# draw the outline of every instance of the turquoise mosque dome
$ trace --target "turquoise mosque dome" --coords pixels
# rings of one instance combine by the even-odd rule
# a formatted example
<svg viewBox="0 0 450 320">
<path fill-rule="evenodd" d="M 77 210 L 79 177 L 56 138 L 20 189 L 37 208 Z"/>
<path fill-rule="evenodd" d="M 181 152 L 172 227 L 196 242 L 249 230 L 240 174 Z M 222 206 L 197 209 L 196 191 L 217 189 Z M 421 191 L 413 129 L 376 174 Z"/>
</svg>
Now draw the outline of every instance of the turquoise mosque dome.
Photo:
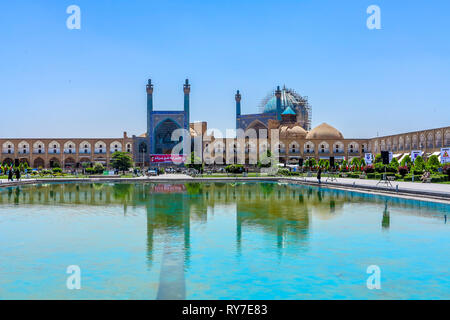
<svg viewBox="0 0 450 320">
<path fill-rule="evenodd" d="M 311 107 L 308 101 L 308 97 L 299 95 L 295 90 L 287 88 L 284 86 L 281 90 L 281 111 L 284 112 L 289 108 L 290 110 L 288 114 L 296 114 L 298 122 L 300 122 L 303 128 L 308 131 L 311 129 Z M 261 113 L 276 113 L 276 101 L 275 90 L 274 90 L 264 98 L 261 103 L 259 107 Z"/>
<path fill-rule="evenodd" d="M 296 113 L 294 112 L 290 106 L 288 106 L 282 113 L 282 115 L 296 115 Z"/>
</svg>

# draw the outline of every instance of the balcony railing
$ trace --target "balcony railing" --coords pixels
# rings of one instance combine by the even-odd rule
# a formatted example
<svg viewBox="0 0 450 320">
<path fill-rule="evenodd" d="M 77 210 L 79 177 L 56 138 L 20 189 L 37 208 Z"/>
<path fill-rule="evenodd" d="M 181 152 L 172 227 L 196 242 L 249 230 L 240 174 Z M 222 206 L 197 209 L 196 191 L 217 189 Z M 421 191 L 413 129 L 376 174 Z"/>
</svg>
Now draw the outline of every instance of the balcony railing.
<svg viewBox="0 0 450 320">
<path fill-rule="evenodd" d="M 304 154 L 314 154 L 314 150 L 306 150 L 305 149 Z"/>
</svg>

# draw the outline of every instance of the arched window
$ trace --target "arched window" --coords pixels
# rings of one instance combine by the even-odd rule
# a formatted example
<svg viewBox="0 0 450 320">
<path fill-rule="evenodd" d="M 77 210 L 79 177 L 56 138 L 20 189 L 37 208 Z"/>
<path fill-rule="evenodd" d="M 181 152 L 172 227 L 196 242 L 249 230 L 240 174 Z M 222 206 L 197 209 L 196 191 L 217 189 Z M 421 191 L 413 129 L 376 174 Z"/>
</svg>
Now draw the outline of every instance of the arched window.
<svg viewBox="0 0 450 320">
<path fill-rule="evenodd" d="M 112 153 L 117 152 L 121 152 L 122 150 L 122 144 L 120 142 L 116 141 L 115 141 L 110 144 L 110 152 Z"/>
<path fill-rule="evenodd" d="M 37 154 L 41 154 L 45 153 L 44 143 L 41 141 L 36 141 L 33 145 L 33 153 Z"/>
<path fill-rule="evenodd" d="M 418 139 L 417 135 L 414 135 L 412 139 L 412 147 L 413 149 L 417 149 L 418 147 Z"/>
<path fill-rule="evenodd" d="M 285 147 L 284 143 L 280 142 L 278 144 L 278 151 L 281 155 L 281 153 L 285 153 L 286 149 L 285 151 Z"/>
<path fill-rule="evenodd" d="M 20 142 L 18 146 L 18 150 L 20 154 L 28 154 L 29 152 L 29 146 L 28 142 L 24 141 Z"/>
<path fill-rule="evenodd" d="M 447 130 L 445 133 L 445 147 L 449 147 L 450 145 L 450 131 Z"/>
<path fill-rule="evenodd" d="M 329 152 L 329 144 L 326 142 L 324 141 L 319 144 L 319 153 L 324 154 L 330 153 Z"/>
<path fill-rule="evenodd" d="M 436 142 L 435 141 L 436 148 L 441 148 L 442 146 L 442 135 L 440 131 L 438 131 L 439 132 L 436 132 L 435 136 L 435 140 Z"/>
<path fill-rule="evenodd" d="M 341 142 L 339 141 L 335 143 L 334 148 L 334 152 L 337 153 L 344 153 L 344 144 Z"/>
<path fill-rule="evenodd" d="M 404 139 L 405 138 L 401 137 L 399 139 L 398 149 L 401 150 L 405 149 L 404 148 Z"/>
<path fill-rule="evenodd" d="M 105 154 L 106 152 L 106 143 L 102 141 L 97 141 L 95 144 L 95 153 L 98 154 Z"/>
<path fill-rule="evenodd" d="M 84 141 L 80 143 L 79 148 L 79 153 L 84 154 L 90 154 L 91 152 L 91 145 L 88 141 Z"/>
<path fill-rule="evenodd" d="M 314 152 L 314 143 L 313 143 L 310 141 L 309 141 L 304 144 L 304 153 L 309 154 L 315 153 Z"/>
<path fill-rule="evenodd" d="M 14 152 L 14 144 L 12 142 L 8 141 L 4 143 L 3 144 L 3 148 L 2 152 L 5 154 L 13 154 Z"/>
<path fill-rule="evenodd" d="M 295 154 L 300 152 L 299 144 L 295 141 L 294 141 L 290 143 L 289 148 L 291 153 L 295 153 Z"/>
<path fill-rule="evenodd" d="M 72 154 L 76 153 L 75 144 L 75 143 L 71 141 L 67 141 L 64 145 L 64 153 L 68 154 Z"/>
<path fill-rule="evenodd" d="M 427 140 L 427 147 L 431 149 L 432 148 L 434 147 L 433 140 L 433 135 L 430 131 L 430 133 L 428 133 Z"/>
<path fill-rule="evenodd" d="M 348 152 L 351 153 L 358 153 L 359 151 L 359 144 L 356 142 L 355 141 L 351 142 L 348 146 Z"/>
</svg>

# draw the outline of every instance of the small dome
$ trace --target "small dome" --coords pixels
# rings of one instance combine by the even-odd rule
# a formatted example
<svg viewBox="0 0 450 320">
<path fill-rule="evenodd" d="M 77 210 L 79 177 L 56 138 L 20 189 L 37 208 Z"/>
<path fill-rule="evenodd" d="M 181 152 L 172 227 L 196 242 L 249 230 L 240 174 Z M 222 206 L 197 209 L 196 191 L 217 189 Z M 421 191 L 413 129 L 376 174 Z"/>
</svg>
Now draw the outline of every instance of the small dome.
<svg viewBox="0 0 450 320">
<path fill-rule="evenodd" d="M 302 128 L 301 126 L 297 125 L 295 126 L 290 129 L 288 129 L 288 133 L 299 135 L 307 136 L 305 135 L 307 135 L 307 131 Z"/>
<path fill-rule="evenodd" d="M 301 126 L 297 125 L 296 125 L 291 128 L 290 127 L 286 125 L 283 125 L 279 127 L 280 132 L 280 136 L 285 137 L 293 136 L 300 137 L 304 137 L 308 134 L 307 133 Z"/>
<path fill-rule="evenodd" d="M 292 108 L 288 106 L 282 114 L 283 115 L 296 115 L 296 114 L 292 109 Z"/>
<path fill-rule="evenodd" d="M 331 126 L 326 123 L 323 123 L 313 129 L 306 135 L 306 139 L 344 139 L 342 133 L 335 128 Z"/>
</svg>

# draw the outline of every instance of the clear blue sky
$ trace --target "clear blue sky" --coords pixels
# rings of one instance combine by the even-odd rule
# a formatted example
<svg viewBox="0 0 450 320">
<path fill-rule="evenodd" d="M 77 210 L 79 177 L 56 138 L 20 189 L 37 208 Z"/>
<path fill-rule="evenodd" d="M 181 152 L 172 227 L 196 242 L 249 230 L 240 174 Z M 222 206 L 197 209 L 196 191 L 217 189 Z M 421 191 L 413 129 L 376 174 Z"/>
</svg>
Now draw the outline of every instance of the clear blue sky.
<svg viewBox="0 0 450 320">
<path fill-rule="evenodd" d="M 325 121 L 341 130 L 346 137 L 368 137 L 450 125 L 450 1 L 412 1 L 408 0 L 370 1 L 359 0 L 333 1 L 302 0 L 290 1 L 240 0 L 214 1 L 210 0 L 130 1 L 77 0 L 65 1 L 4 1 L 0 7 L 0 83 L 1 137 L 121 137 L 123 130 L 133 135 L 145 132 L 146 81 L 150 76 L 155 84 L 154 109 L 183 109 L 182 83 L 187 76 L 192 83 L 191 106 L 191 120 L 207 120 L 210 128 L 235 128 L 234 92 L 241 89 L 243 113 L 255 113 L 260 100 L 277 85 L 285 85 L 310 98 L 313 109 L 313 127 Z M 71 3 L 81 7 L 81 30 L 67 30 L 66 25 L 66 9 Z M 367 30 L 367 7 L 372 4 L 380 5 L 382 30 Z"/>
</svg>

